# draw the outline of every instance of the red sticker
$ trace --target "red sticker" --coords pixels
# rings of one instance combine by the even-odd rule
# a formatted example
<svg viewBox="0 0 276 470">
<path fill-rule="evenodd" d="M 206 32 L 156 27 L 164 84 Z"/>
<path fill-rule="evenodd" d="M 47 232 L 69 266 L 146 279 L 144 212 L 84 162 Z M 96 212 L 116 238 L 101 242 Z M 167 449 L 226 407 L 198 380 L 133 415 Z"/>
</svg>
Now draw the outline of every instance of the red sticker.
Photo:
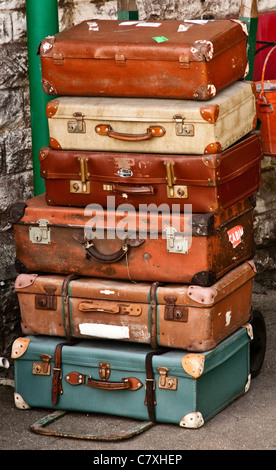
<svg viewBox="0 0 276 470">
<path fill-rule="evenodd" d="M 242 242 L 241 238 L 243 235 L 243 227 L 241 226 L 235 226 L 227 232 L 229 239 L 229 240 L 232 244 L 233 248 L 234 248 Z"/>
</svg>

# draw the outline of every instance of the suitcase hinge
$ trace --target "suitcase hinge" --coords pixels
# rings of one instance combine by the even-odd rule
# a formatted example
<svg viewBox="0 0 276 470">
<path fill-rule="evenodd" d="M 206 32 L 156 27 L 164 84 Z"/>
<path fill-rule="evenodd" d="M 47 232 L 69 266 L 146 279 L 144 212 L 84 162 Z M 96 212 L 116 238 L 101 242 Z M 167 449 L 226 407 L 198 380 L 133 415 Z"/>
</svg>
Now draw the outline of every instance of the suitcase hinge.
<svg viewBox="0 0 276 470">
<path fill-rule="evenodd" d="M 46 294 L 36 294 L 35 299 L 35 308 L 41 310 L 56 310 L 57 308 L 57 298 L 54 294 L 55 290 L 56 292 L 56 286 L 46 285 L 44 287 Z"/>
<path fill-rule="evenodd" d="M 104 381 L 108 380 L 110 376 L 111 371 L 110 368 L 110 364 L 108 363 L 104 363 L 100 362 L 99 365 L 99 372 L 100 378 Z"/>
<path fill-rule="evenodd" d="M 176 390 L 177 388 L 178 383 L 178 379 L 174 377 L 167 377 L 167 373 L 169 372 L 169 369 L 163 366 L 159 366 L 158 368 L 157 366 L 157 371 L 158 371 L 160 375 L 159 380 L 159 388 L 163 389 Z"/>
<path fill-rule="evenodd" d="M 61 53 L 55 52 L 55 54 L 54 52 L 52 56 L 53 60 L 53 63 L 56 65 L 63 65 L 64 58 L 63 53 Z"/>
<path fill-rule="evenodd" d="M 49 376 L 51 372 L 51 368 L 50 361 L 52 357 L 48 354 L 43 353 L 40 356 L 43 362 L 42 363 L 38 363 L 38 362 L 33 363 L 33 367 L 32 371 L 33 375 L 40 375 Z"/>
<path fill-rule="evenodd" d="M 177 298 L 173 296 L 165 296 L 164 299 L 166 302 L 164 317 L 165 320 L 177 321 L 186 322 L 188 321 L 188 308 L 186 307 L 175 305 Z"/>
<path fill-rule="evenodd" d="M 165 161 L 164 163 L 166 170 L 167 192 L 167 197 L 170 198 L 188 198 L 188 190 L 187 186 L 183 185 L 177 185 L 173 184 L 175 183 L 177 179 L 174 174 L 174 167 L 175 163 L 170 161 L 170 162 Z"/>
<path fill-rule="evenodd" d="M 68 133 L 85 133 L 86 131 L 86 125 L 84 119 L 84 114 L 80 112 L 75 112 L 73 115 L 75 118 L 76 119 L 71 121 L 71 120 L 67 122 L 67 127 Z"/>
<path fill-rule="evenodd" d="M 125 56 L 122 54 L 115 54 L 115 58 L 116 66 L 125 66 L 126 64 Z"/>
<path fill-rule="evenodd" d="M 78 160 L 80 167 L 80 172 L 79 174 L 81 178 L 81 180 L 70 180 L 70 193 L 90 194 L 90 181 L 88 181 L 90 174 L 88 171 L 88 167 L 87 165 L 88 159 L 86 158 L 78 158 Z"/>
<path fill-rule="evenodd" d="M 30 227 L 29 230 L 29 238 L 32 243 L 47 244 L 51 243 L 50 242 L 50 228 L 48 227 L 49 221 L 45 219 L 40 219 L 37 221 L 38 227 Z"/>
<path fill-rule="evenodd" d="M 186 68 L 186 69 L 190 67 L 190 60 L 188 56 L 179 56 L 179 60 L 180 68 Z"/>
<path fill-rule="evenodd" d="M 165 230 L 167 237 L 167 252 L 176 253 L 187 254 L 188 252 L 188 238 L 183 236 L 177 235 L 178 236 L 175 235 L 177 231 L 174 227 L 166 227 Z"/>
<path fill-rule="evenodd" d="M 173 118 L 176 122 L 176 135 L 179 136 L 194 136 L 194 125 L 192 124 L 185 124 L 184 121 L 185 119 L 183 115 L 174 115 Z"/>
</svg>

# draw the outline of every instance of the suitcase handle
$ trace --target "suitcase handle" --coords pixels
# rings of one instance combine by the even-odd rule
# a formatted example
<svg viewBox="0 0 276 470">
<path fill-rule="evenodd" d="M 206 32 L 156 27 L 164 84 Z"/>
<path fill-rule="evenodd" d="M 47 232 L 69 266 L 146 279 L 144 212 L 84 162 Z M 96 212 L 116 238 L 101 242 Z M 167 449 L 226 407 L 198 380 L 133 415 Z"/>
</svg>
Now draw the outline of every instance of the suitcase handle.
<svg viewBox="0 0 276 470">
<path fill-rule="evenodd" d="M 80 302 L 79 305 L 79 310 L 83 312 L 97 312 L 115 314 L 122 315 L 126 315 L 137 316 L 141 314 L 141 306 L 138 304 L 127 304 L 108 306 L 101 304 L 96 304 L 92 302 L 87 301 L 85 302 Z"/>
<path fill-rule="evenodd" d="M 121 193 L 119 194 L 125 193 L 135 195 L 149 195 L 154 194 L 154 187 L 150 185 L 151 186 L 130 186 L 122 184 L 114 184 L 108 185 L 110 184 L 103 184 L 104 190 L 116 193 Z"/>
<path fill-rule="evenodd" d="M 105 263 L 113 263 L 119 261 L 122 257 L 126 255 L 128 251 L 130 246 L 135 247 L 137 247 L 141 245 L 146 240 L 135 239 L 137 240 L 127 239 L 129 238 L 125 239 L 123 244 L 121 248 L 116 252 L 112 254 L 104 254 L 100 252 L 95 248 L 94 244 L 90 241 L 85 242 L 85 249 L 88 254 L 97 261 Z"/>
<path fill-rule="evenodd" d="M 83 439 L 99 441 L 119 441 L 133 437 L 145 431 L 155 425 L 155 423 L 150 421 L 143 421 L 137 425 L 137 424 L 131 428 L 126 431 L 119 432 L 118 434 L 107 434 L 102 433 L 98 434 L 91 434 L 86 432 L 83 434 L 77 434 L 74 432 L 59 431 L 46 427 L 48 426 L 57 420 L 63 417 L 68 412 L 61 410 L 56 410 L 48 415 L 40 419 L 34 423 L 30 427 L 31 431 L 39 434 L 57 437 L 61 437 L 79 439 Z"/>
<path fill-rule="evenodd" d="M 124 141 L 140 141 L 149 140 L 155 137 L 162 137 L 167 131 L 161 126 L 151 126 L 148 128 L 146 133 L 142 134 L 132 134 L 115 132 L 110 125 L 100 124 L 95 127 L 95 132 L 99 135 L 108 136 L 108 137 Z"/>
<path fill-rule="evenodd" d="M 118 390 L 127 389 L 133 391 L 140 389 L 143 385 L 140 380 L 134 377 L 122 378 L 120 382 L 114 382 L 94 379 L 89 375 L 76 372 L 72 372 L 65 375 L 65 380 L 70 384 L 74 386 L 80 385 L 84 385 L 105 390 Z M 86 382 L 87 376 L 88 378 Z"/>
<path fill-rule="evenodd" d="M 276 48 L 276 46 L 273 46 L 267 55 L 263 66 L 261 80 L 261 91 L 258 98 L 258 103 L 259 105 L 265 107 L 262 109 L 260 109 L 260 111 L 266 113 L 270 113 L 274 112 L 274 110 L 272 104 L 267 102 L 266 97 L 265 99 L 264 81 L 266 68 L 269 58 L 272 53 Z"/>
</svg>

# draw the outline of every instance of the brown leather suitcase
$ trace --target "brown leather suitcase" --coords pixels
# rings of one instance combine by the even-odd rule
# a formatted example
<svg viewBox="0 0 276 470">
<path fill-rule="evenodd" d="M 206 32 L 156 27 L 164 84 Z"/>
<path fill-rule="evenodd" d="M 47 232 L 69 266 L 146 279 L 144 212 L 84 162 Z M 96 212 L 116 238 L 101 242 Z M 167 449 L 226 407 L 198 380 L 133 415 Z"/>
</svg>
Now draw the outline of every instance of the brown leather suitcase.
<svg viewBox="0 0 276 470">
<path fill-rule="evenodd" d="M 46 199 L 48 205 L 78 206 L 83 207 L 91 203 L 97 203 L 104 207 L 108 205 L 109 197 L 113 196 L 116 207 L 126 203 L 133 205 L 137 210 L 141 204 L 167 204 L 170 209 L 178 203 L 182 212 L 185 204 L 192 204 L 192 211 L 198 213 L 219 212 L 257 192 L 260 185 L 260 172 L 262 155 L 261 134 L 257 131 L 251 133 L 227 150 L 219 154 L 203 155 L 178 155 L 96 152 L 55 150 L 48 147 L 43 147 L 39 154 L 41 177 L 45 179 Z"/>
<path fill-rule="evenodd" d="M 152 97 L 203 100 L 210 99 L 218 92 L 238 80 L 247 75 L 247 29 L 245 23 L 232 19 L 221 20 L 194 22 L 185 20 L 145 21 L 126 22 L 115 20 L 91 20 L 82 22 L 53 36 L 45 38 L 40 44 L 39 51 L 41 62 L 43 91 L 50 95 Z"/>
<path fill-rule="evenodd" d="M 150 211 L 136 211 L 129 205 L 122 209 L 110 208 L 106 210 L 97 205 L 92 204 L 84 208 L 56 206 L 48 206 L 44 194 L 22 203 L 16 203 L 10 208 L 11 218 L 14 222 L 14 230 L 18 271 L 58 273 L 137 281 L 154 281 L 178 283 L 191 283 L 205 286 L 209 286 L 231 269 L 252 256 L 254 247 L 253 226 L 253 205 L 250 198 L 233 206 L 219 214 L 199 214 L 162 211 L 161 207 Z"/>
<path fill-rule="evenodd" d="M 25 274 L 21 274 L 16 278 L 15 286 L 20 306 L 23 334 L 35 334 L 65 337 L 69 339 L 76 338 L 98 338 L 151 344 L 155 349 L 158 345 L 174 348 L 181 348 L 193 351 L 204 351 L 212 349 L 221 341 L 250 320 L 252 287 L 255 271 L 254 262 L 245 262 L 229 272 L 211 287 L 203 287 L 192 285 L 166 284 L 109 280 L 96 278 L 77 278 L 73 276 Z"/>
</svg>

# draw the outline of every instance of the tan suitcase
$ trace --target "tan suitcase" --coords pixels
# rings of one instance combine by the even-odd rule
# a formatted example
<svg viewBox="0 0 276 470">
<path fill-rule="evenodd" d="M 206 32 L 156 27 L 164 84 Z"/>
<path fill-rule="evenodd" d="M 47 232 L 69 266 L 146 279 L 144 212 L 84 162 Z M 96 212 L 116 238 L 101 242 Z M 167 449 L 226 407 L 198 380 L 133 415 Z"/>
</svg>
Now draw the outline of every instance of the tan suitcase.
<svg viewBox="0 0 276 470">
<path fill-rule="evenodd" d="M 195 351 L 209 350 L 244 324 L 250 319 L 252 286 L 255 273 L 253 262 L 245 262 L 229 272 L 211 287 L 201 287 L 194 285 L 165 284 L 142 282 L 135 283 L 95 278 L 77 278 L 73 276 L 21 274 L 16 278 L 15 287 L 20 304 L 23 333 L 28 334 L 37 334 L 55 336 L 65 336 L 69 339 L 74 338 L 99 338 L 144 343 L 150 343 L 154 348 L 158 345 Z"/>
<path fill-rule="evenodd" d="M 86 97 L 62 96 L 49 102 L 46 110 L 49 124 L 50 146 L 55 149 L 150 153 L 189 154 L 211 154 L 221 152 L 236 142 L 256 127 L 255 86 L 249 82 L 239 81 L 223 90 L 211 100 L 203 102 L 188 100 L 172 100 L 132 98 Z"/>
</svg>

